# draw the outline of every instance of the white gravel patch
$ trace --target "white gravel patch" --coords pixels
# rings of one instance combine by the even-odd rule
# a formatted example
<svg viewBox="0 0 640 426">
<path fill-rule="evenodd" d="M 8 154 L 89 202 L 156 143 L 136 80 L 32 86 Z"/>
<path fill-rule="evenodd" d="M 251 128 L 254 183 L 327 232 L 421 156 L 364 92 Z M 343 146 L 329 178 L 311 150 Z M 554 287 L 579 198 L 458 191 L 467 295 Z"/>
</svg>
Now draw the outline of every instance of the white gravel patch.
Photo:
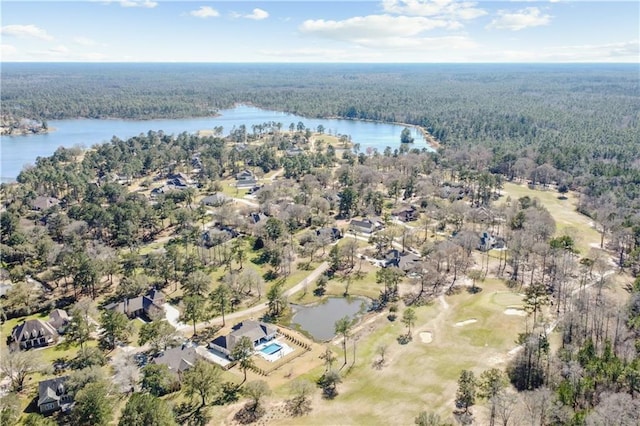
<svg viewBox="0 0 640 426">
<path fill-rule="evenodd" d="M 457 327 L 460 327 L 477 322 L 477 319 L 473 318 L 467 320 L 455 323 L 456 328 Z"/>
<path fill-rule="evenodd" d="M 507 308 L 504 312 L 504 314 L 508 315 L 517 316 L 525 316 L 528 314 L 521 308 Z"/>
<path fill-rule="evenodd" d="M 423 343 L 427 344 L 432 342 L 433 341 L 433 337 L 431 332 L 420 332 L 419 335 L 422 342 Z"/>
</svg>

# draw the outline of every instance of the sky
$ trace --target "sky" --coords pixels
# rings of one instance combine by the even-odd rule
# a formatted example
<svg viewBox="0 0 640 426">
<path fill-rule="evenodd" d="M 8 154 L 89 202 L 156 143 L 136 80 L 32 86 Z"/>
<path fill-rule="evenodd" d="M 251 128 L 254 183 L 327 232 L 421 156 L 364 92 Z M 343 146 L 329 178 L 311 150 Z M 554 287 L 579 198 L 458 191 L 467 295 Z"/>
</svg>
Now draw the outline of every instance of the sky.
<svg viewBox="0 0 640 426">
<path fill-rule="evenodd" d="M 609 1 L 573 0 L 530 1 L 404 0 L 378 0 L 326 1 L 320 0 L 202 1 L 127 0 L 61 1 L 2 0 L 0 41 L 2 62 L 338 62 L 414 63 L 487 62 L 640 62 L 640 2 L 636 0 Z"/>
</svg>

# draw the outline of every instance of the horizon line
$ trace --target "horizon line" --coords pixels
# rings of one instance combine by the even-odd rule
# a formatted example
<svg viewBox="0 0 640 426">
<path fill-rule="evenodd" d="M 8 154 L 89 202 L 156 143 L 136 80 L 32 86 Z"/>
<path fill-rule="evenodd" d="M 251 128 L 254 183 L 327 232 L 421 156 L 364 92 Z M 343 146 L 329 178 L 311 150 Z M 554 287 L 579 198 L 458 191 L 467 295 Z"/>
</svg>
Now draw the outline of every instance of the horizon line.
<svg viewBox="0 0 640 426">
<path fill-rule="evenodd" d="M 262 64 L 279 65 L 303 65 L 308 64 L 312 65 L 325 64 L 370 65 L 368 64 L 381 65 L 435 65 L 494 64 L 498 65 L 507 64 L 534 64 L 567 65 L 574 64 L 578 65 L 583 64 L 606 65 L 640 65 L 640 61 L 636 62 L 580 61 L 510 61 L 476 61 L 462 62 L 460 61 L 452 62 L 351 62 L 340 61 L 340 62 L 321 61 L 317 62 L 307 61 L 286 62 L 278 61 L 202 61 L 39 61 L 36 60 L 32 61 L 0 61 L 0 65 L 9 64 L 197 64 L 220 65 L 229 64 L 258 65 Z"/>
</svg>

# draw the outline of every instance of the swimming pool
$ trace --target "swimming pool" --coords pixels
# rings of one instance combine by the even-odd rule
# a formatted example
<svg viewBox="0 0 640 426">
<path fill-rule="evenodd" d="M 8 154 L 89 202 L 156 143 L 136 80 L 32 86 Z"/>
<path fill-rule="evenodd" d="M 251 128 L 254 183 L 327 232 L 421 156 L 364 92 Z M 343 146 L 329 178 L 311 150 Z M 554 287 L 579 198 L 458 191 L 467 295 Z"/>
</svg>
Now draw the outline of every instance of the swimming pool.
<svg viewBox="0 0 640 426">
<path fill-rule="evenodd" d="M 282 346 L 277 343 L 272 343 L 267 346 L 261 349 L 261 352 L 267 355 L 271 355 L 281 350 Z"/>
</svg>

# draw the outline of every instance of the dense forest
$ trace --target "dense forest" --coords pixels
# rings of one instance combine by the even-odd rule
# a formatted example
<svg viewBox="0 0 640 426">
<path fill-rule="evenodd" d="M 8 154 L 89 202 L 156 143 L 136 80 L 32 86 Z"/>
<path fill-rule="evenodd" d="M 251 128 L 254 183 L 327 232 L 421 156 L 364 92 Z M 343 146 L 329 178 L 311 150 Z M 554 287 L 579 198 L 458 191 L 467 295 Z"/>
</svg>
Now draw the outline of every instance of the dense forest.
<svg viewBox="0 0 640 426">
<path fill-rule="evenodd" d="M 114 117 L 140 119 L 213 115 L 220 109 L 242 102 L 312 117 L 334 116 L 408 123 L 423 126 L 449 150 L 466 150 L 468 146 L 484 146 L 492 152 L 491 170 L 511 177 L 529 175 L 539 166 L 548 165 L 559 171 L 564 184 L 581 188 L 588 195 L 599 196 L 614 191 L 617 199 L 640 200 L 640 172 L 637 160 L 640 156 L 640 89 L 635 66 L 617 65 L 409 65 L 303 64 L 283 66 L 272 64 L 7 64 L 2 69 L 3 86 L 2 95 L 3 112 L 21 118 L 44 120 L 81 117 L 100 118 Z"/>
</svg>

